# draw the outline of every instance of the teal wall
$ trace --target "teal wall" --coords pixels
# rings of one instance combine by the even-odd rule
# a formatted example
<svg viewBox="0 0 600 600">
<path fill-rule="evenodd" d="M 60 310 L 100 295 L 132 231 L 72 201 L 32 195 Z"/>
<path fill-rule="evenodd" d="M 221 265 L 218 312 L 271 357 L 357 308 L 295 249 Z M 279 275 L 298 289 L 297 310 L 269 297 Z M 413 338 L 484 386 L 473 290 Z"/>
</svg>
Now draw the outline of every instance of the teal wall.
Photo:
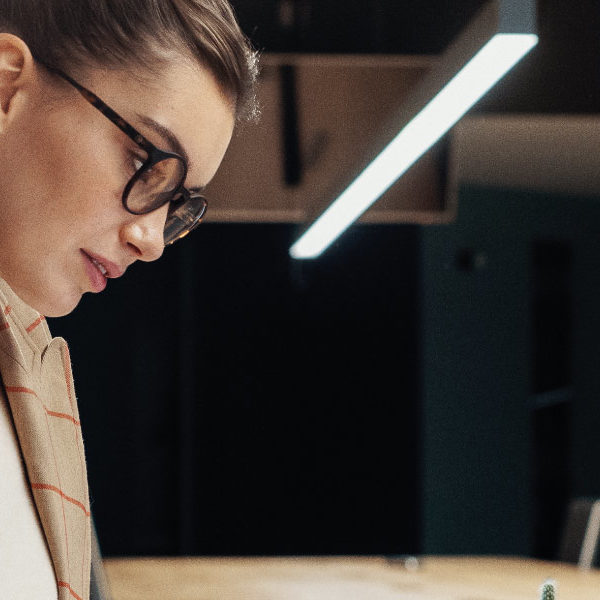
<svg viewBox="0 0 600 600">
<path fill-rule="evenodd" d="M 527 554 L 532 553 L 536 504 L 533 495 L 532 304 L 532 249 L 535 241 L 560 240 L 572 246 L 572 318 L 571 347 L 573 390 L 568 448 L 570 465 L 569 494 L 600 494 L 600 200 L 520 191 L 470 187 L 460 190 L 458 215 L 454 224 L 422 228 L 420 306 L 421 313 L 422 451 L 422 505 L 423 549 L 424 553 Z"/>
</svg>

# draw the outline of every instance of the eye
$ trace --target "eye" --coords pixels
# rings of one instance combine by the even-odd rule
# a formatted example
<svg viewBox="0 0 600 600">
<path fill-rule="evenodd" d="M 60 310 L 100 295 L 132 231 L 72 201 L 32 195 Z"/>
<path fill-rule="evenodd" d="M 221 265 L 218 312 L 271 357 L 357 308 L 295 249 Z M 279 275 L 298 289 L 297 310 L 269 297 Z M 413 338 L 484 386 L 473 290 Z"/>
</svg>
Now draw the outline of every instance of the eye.
<svg viewBox="0 0 600 600">
<path fill-rule="evenodd" d="M 136 152 L 128 148 L 125 154 L 125 164 L 126 170 L 129 176 L 131 176 L 141 169 L 144 163 L 147 159 L 147 157 L 142 155 L 138 152 Z"/>
<path fill-rule="evenodd" d="M 135 155 L 132 155 L 132 163 L 134 168 L 134 172 L 136 172 L 143 166 L 143 162 L 144 162 L 141 158 Z"/>
<path fill-rule="evenodd" d="M 129 171 L 132 175 L 140 170 L 144 164 L 145 159 L 137 154 L 130 152 L 128 162 Z"/>
<path fill-rule="evenodd" d="M 129 152 L 128 167 L 128 172 L 131 177 L 140 170 L 143 166 L 147 159 L 147 157 L 143 157 L 133 152 Z M 144 172 L 140 175 L 139 179 L 142 181 L 147 182 L 153 175 L 154 168 L 152 167 L 144 170 Z"/>
</svg>

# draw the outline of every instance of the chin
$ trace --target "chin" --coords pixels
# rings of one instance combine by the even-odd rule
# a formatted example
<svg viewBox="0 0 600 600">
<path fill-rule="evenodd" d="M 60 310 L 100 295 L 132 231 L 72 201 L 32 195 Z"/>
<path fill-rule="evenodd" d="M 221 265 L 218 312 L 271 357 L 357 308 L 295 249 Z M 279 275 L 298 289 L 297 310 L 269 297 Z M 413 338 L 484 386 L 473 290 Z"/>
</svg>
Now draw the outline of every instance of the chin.
<svg viewBox="0 0 600 600">
<path fill-rule="evenodd" d="M 67 301 L 64 300 L 60 302 L 50 303 L 45 303 L 43 309 L 45 310 L 35 309 L 45 316 L 53 318 L 66 316 L 72 312 L 77 306 L 81 298 L 81 295 L 76 299 L 70 299 Z"/>
<path fill-rule="evenodd" d="M 53 318 L 61 317 L 65 316 L 69 314 L 76 308 L 77 304 L 70 307 L 60 307 L 52 308 L 48 310 L 44 311 L 37 311 L 46 317 Z"/>
<path fill-rule="evenodd" d="M 74 310 L 81 299 L 83 291 L 68 281 L 62 281 L 57 278 L 38 278 L 12 277 L 7 273 L 4 278 L 21 300 L 42 315 L 48 317 L 59 317 L 66 316 Z"/>
<path fill-rule="evenodd" d="M 42 315 L 52 318 L 65 316 L 71 313 L 77 306 L 81 298 L 81 294 L 73 294 L 56 295 L 46 294 L 31 298 L 22 297 L 23 300 Z"/>
</svg>

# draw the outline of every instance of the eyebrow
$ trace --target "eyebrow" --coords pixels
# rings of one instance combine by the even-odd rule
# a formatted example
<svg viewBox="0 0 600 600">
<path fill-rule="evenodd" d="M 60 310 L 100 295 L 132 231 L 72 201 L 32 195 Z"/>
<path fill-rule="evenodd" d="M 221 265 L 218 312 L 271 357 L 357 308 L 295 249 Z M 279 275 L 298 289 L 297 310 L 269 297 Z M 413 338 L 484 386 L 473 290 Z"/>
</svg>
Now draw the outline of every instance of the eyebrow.
<svg viewBox="0 0 600 600">
<path fill-rule="evenodd" d="M 168 142 L 171 150 L 183 157 L 189 169 L 192 165 L 192 164 L 186 151 L 177 137 L 170 129 L 146 115 L 136 113 L 136 117 L 144 124 Z M 206 186 L 202 185 L 203 186 L 189 187 L 187 188 L 189 192 L 200 193 L 205 190 Z"/>
</svg>

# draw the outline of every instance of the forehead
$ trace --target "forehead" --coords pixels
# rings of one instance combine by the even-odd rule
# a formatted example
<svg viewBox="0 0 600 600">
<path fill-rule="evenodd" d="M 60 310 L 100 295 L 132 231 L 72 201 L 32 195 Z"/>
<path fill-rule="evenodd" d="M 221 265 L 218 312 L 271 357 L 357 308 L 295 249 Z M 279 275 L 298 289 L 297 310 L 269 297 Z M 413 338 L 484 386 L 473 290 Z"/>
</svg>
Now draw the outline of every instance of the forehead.
<svg viewBox="0 0 600 600">
<path fill-rule="evenodd" d="M 222 159 L 231 138 L 234 125 L 234 107 L 230 100 L 224 95 L 212 74 L 207 69 L 190 65 L 183 61 L 170 61 L 161 71 L 159 76 L 144 82 L 124 71 L 94 72 L 89 80 L 91 89 L 158 147 L 165 150 L 180 151 L 188 156 L 188 187 L 204 186 L 212 179 Z M 177 148 L 175 140 L 179 142 L 181 149 Z"/>
</svg>

